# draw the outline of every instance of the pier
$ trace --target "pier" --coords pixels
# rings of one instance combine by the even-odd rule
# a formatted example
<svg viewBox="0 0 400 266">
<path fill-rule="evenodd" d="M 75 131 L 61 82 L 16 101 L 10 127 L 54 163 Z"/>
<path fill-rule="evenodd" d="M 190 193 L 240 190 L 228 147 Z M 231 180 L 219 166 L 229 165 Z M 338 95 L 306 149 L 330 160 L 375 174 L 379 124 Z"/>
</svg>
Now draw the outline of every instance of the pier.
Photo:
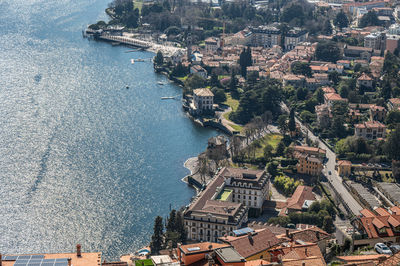
<svg viewBox="0 0 400 266">
<path fill-rule="evenodd" d="M 130 45 L 144 49 L 147 49 L 151 47 L 152 46 L 151 43 L 141 40 L 130 37 L 113 35 L 105 34 L 103 34 L 99 36 L 100 39 L 113 42 L 129 45 Z"/>
</svg>

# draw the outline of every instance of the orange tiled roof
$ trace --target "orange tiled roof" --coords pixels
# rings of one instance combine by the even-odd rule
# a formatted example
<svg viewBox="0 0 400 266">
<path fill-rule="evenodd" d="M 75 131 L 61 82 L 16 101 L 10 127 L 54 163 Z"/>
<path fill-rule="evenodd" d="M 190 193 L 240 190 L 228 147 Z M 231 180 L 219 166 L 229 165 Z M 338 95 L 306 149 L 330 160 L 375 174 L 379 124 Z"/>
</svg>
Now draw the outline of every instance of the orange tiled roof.
<svg viewBox="0 0 400 266">
<path fill-rule="evenodd" d="M 314 200 L 316 199 L 312 191 L 313 188 L 308 186 L 298 186 L 292 196 L 287 202 L 288 202 L 287 207 L 289 209 L 294 209 L 301 210 L 305 200 Z"/>
<path fill-rule="evenodd" d="M 274 246 L 276 246 L 283 241 L 279 239 L 268 229 L 263 229 L 255 233 L 243 236 L 230 238 L 226 238 L 222 237 L 220 240 L 230 244 L 239 254 L 245 258 L 255 255 Z"/>
</svg>

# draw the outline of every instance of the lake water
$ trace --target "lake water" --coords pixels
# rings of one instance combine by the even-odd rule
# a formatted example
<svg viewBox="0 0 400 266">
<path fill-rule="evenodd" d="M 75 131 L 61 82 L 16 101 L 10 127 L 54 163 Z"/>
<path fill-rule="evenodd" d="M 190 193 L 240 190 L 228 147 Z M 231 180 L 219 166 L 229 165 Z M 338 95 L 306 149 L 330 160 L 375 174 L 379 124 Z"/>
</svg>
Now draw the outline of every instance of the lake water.
<svg viewBox="0 0 400 266">
<path fill-rule="evenodd" d="M 150 62 L 130 63 L 131 58 L 151 58 L 154 54 L 145 52 L 125 53 L 129 47 L 114 47 L 107 43 L 90 41 L 82 38 L 82 29 L 88 24 L 105 18 L 104 10 L 110 0 L 0 0 L 0 250 L 3 254 L 41 252 L 73 252 L 77 243 L 81 243 L 84 251 L 101 251 L 107 259 L 116 259 L 122 254 L 131 253 L 149 242 L 155 216 L 160 215 L 164 217 L 168 214 L 170 204 L 174 209 L 187 204 L 195 192 L 180 180 L 189 172 L 183 166 L 184 161 L 205 149 L 208 138 L 217 134 L 214 130 L 201 128 L 193 124 L 184 114 L 179 100 L 163 100 L 159 97 L 181 95 L 181 89 L 173 84 L 158 86 L 157 81 L 166 81 L 165 77 L 154 73 Z"/>
</svg>

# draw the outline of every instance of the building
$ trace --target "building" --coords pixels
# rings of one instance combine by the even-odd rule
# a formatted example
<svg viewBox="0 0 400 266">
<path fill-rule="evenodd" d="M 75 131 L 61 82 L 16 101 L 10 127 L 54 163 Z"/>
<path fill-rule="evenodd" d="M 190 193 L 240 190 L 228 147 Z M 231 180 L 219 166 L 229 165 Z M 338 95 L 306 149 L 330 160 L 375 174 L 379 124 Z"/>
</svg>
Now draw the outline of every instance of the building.
<svg viewBox="0 0 400 266">
<path fill-rule="evenodd" d="M 290 85 L 296 88 L 300 87 L 304 87 L 305 80 L 305 76 L 301 75 L 288 74 L 283 76 L 283 86 L 287 86 Z"/>
<path fill-rule="evenodd" d="M 326 104 L 330 107 L 332 107 L 335 102 L 338 102 L 347 103 L 347 99 L 341 97 L 339 94 L 335 93 L 325 93 L 324 96 L 324 100 L 325 104 Z"/>
<path fill-rule="evenodd" d="M 236 168 L 224 168 L 221 174 L 225 180 L 225 188 L 228 190 L 232 190 L 232 202 L 242 203 L 246 206 L 250 208 L 255 209 L 260 213 L 264 202 L 267 198 L 269 194 L 269 175 L 265 171 L 261 170 L 255 170 Z"/>
<path fill-rule="evenodd" d="M 212 111 L 213 109 L 213 100 L 214 96 L 210 89 L 206 88 L 201 88 L 199 89 L 195 89 L 193 92 L 193 101 L 191 105 L 192 112 L 197 113 L 201 113 L 205 111 Z"/>
<path fill-rule="evenodd" d="M 267 26 L 262 26 L 249 28 L 252 33 L 251 38 L 251 45 L 254 46 L 261 46 L 265 48 L 267 47 L 270 48 L 276 45 L 280 45 L 281 37 L 281 33 L 279 29 L 274 25 L 271 25 Z"/>
<path fill-rule="evenodd" d="M 362 87 L 369 88 L 369 89 L 373 87 L 373 79 L 365 73 L 364 73 L 357 79 L 357 83 L 358 87 Z"/>
<path fill-rule="evenodd" d="M 227 149 L 228 145 L 227 144 L 227 140 L 223 135 L 219 135 L 219 136 L 209 138 L 208 143 L 208 145 L 206 151 L 207 157 L 213 160 L 221 160 L 229 157 L 228 151 Z"/>
<path fill-rule="evenodd" d="M 62 253 L 40 254 L 9 255 L 0 255 L 0 264 L 3 266 L 24 265 L 37 263 L 33 265 L 43 265 L 72 266 L 93 266 L 108 265 L 112 265 L 112 263 L 102 263 L 102 254 L 99 252 L 81 252 L 81 245 L 77 245 L 76 252 L 74 253 Z M 127 263 L 117 262 L 116 265 L 127 266 Z"/>
<path fill-rule="evenodd" d="M 363 209 L 357 219 L 353 221 L 353 225 L 355 229 L 355 232 L 353 236 L 353 242 L 354 246 L 373 246 L 379 242 L 385 242 L 400 243 L 400 213 L 397 212 L 398 208 L 395 206 L 390 209 L 390 212 L 383 208 L 378 208 L 373 211 L 367 209 Z"/>
<path fill-rule="evenodd" d="M 380 106 L 376 105 L 371 105 L 369 108 L 369 110 L 370 120 L 374 120 L 379 121 L 381 122 L 385 120 L 387 112 L 385 107 Z"/>
<path fill-rule="evenodd" d="M 370 34 L 364 37 L 364 47 L 371 48 L 375 50 L 382 50 L 386 47 L 384 47 L 385 41 L 385 34 L 380 32 L 373 32 L 375 33 L 370 33 Z"/>
<path fill-rule="evenodd" d="M 207 53 L 215 53 L 218 49 L 220 46 L 220 40 L 218 38 L 212 37 L 210 37 L 205 40 L 205 49 Z"/>
<path fill-rule="evenodd" d="M 260 213 L 264 200 L 269 196 L 269 176 L 264 171 L 256 170 L 233 168 L 222 168 L 215 178 L 207 185 L 206 189 L 199 193 L 198 195 L 184 212 L 185 227 L 188 233 L 188 239 L 192 240 L 207 241 L 217 241 L 220 236 L 226 235 L 233 235 L 233 231 L 241 228 L 243 223 L 247 222 L 248 212 L 249 208 L 254 211 Z"/>
<path fill-rule="evenodd" d="M 295 241 L 291 241 L 285 242 L 274 248 L 270 250 L 270 256 L 272 256 L 268 259 L 272 262 L 279 263 L 278 265 L 304 266 L 322 266 L 326 265 L 325 261 L 321 252 L 317 244 L 305 242 L 300 240 Z"/>
<path fill-rule="evenodd" d="M 381 265 L 378 263 L 380 263 L 388 259 L 389 255 L 379 254 L 372 254 L 368 255 L 360 255 L 340 256 L 335 257 L 341 262 L 346 265 Z"/>
<path fill-rule="evenodd" d="M 389 111 L 394 110 L 398 110 L 400 107 L 400 98 L 392 98 L 390 99 L 389 99 L 388 103 L 388 107 Z"/>
<path fill-rule="evenodd" d="M 223 266 L 245 266 L 246 261 L 234 248 L 230 247 L 226 247 L 224 248 L 220 248 L 215 250 L 215 255 L 216 259 L 220 265 Z M 207 265 L 213 265 L 212 262 L 216 262 L 212 260 L 211 259 Z"/>
<path fill-rule="evenodd" d="M 332 115 L 330 111 L 329 105 L 325 104 L 321 104 L 323 105 L 319 105 L 315 106 L 315 112 L 317 116 L 317 122 L 319 126 L 319 127 L 324 128 L 329 126 L 330 124 L 331 119 Z"/>
<path fill-rule="evenodd" d="M 289 229 L 286 229 L 286 233 L 282 235 L 278 236 L 278 238 L 295 241 L 301 241 L 309 243 L 313 243 L 317 244 L 320 249 L 321 253 L 324 255 L 326 254 L 326 250 L 328 246 L 328 241 L 332 238 L 331 234 L 330 234 L 319 228 L 315 226 L 311 226 L 311 227 L 293 231 L 295 232 L 290 232 Z"/>
<path fill-rule="evenodd" d="M 363 123 L 355 125 L 355 133 L 354 135 L 358 137 L 362 137 L 368 139 L 386 138 L 386 126 L 380 122 L 378 121 L 368 121 Z"/>
<path fill-rule="evenodd" d="M 350 176 L 352 171 L 352 163 L 350 161 L 344 160 L 339 160 L 337 163 L 337 169 L 339 176 L 346 177 Z"/>
<path fill-rule="evenodd" d="M 269 257 L 269 249 L 283 242 L 275 236 L 270 230 L 266 229 L 253 230 L 247 227 L 247 233 L 237 236 L 225 236 L 218 239 L 223 243 L 229 244 L 231 246 L 242 256 L 248 261 L 260 259 L 264 259 Z"/>
<path fill-rule="evenodd" d="M 306 41 L 308 37 L 308 33 L 307 31 L 300 28 L 295 27 L 287 32 L 285 36 L 284 45 L 285 50 L 291 50 L 295 48 L 298 44 Z"/>
<path fill-rule="evenodd" d="M 324 149 L 319 148 L 315 147 L 303 146 L 294 146 L 293 149 L 294 152 L 298 152 L 307 154 L 308 155 L 315 156 L 319 158 L 325 158 L 326 154 L 326 150 Z"/>
<path fill-rule="evenodd" d="M 181 265 L 190 265 L 200 261 L 204 260 L 206 255 L 214 251 L 215 249 L 225 247 L 229 247 L 229 245 L 225 244 L 221 244 L 209 242 L 200 242 L 202 243 L 197 243 L 185 245 L 178 244 L 177 251 L 177 256 L 179 261 Z"/>
<path fill-rule="evenodd" d="M 197 75 L 205 79 L 207 78 L 207 72 L 204 68 L 199 65 L 192 65 L 190 68 L 190 73 L 194 75 Z"/>
<path fill-rule="evenodd" d="M 285 216 L 292 212 L 297 212 L 307 210 L 310 206 L 316 199 L 315 195 L 312 192 L 313 188 L 308 186 L 304 186 L 302 185 L 297 187 L 291 198 L 288 199 L 286 203 L 286 207 L 285 207 L 280 211 L 279 216 Z"/>
<path fill-rule="evenodd" d="M 345 45 L 344 50 L 344 55 L 345 59 L 350 59 L 348 60 L 355 59 L 360 59 L 369 61 L 372 55 L 373 51 L 373 49 L 368 47 L 362 47 Z"/>
<path fill-rule="evenodd" d="M 314 176 L 319 176 L 322 172 L 323 166 L 323 162 L 321 158 L 311 155 L 306 154 L 304 153 L 296 152 L 295 151 L 294 156 L 298 161 L 296 165 L 297 173 L 302 174 L 304 174 Z"/>
<path fill-rule="evenodd" d="M 385 44 L 386 50 L 392 52 L 390 53 L 394 53 L 395 50 L 399 48 L 399 45 L 400 35 L 386 35 L 386 42 Z"/>
</svg>

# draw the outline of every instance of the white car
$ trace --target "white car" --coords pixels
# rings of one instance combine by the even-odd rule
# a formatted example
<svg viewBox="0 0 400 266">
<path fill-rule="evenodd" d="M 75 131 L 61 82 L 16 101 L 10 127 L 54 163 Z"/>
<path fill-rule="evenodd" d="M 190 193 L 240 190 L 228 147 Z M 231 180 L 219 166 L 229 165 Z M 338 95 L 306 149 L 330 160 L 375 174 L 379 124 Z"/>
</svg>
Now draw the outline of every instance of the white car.
<svg viewBox="0 0 400 266">
<path fill-rule="evenodd" d="M 388 248 L 388 246 L 383 243 L 378 243 L 376 244 L 375 245 L 375 250 L 380 254 L 392 255 L 392 251 Z"/>
</svg>

